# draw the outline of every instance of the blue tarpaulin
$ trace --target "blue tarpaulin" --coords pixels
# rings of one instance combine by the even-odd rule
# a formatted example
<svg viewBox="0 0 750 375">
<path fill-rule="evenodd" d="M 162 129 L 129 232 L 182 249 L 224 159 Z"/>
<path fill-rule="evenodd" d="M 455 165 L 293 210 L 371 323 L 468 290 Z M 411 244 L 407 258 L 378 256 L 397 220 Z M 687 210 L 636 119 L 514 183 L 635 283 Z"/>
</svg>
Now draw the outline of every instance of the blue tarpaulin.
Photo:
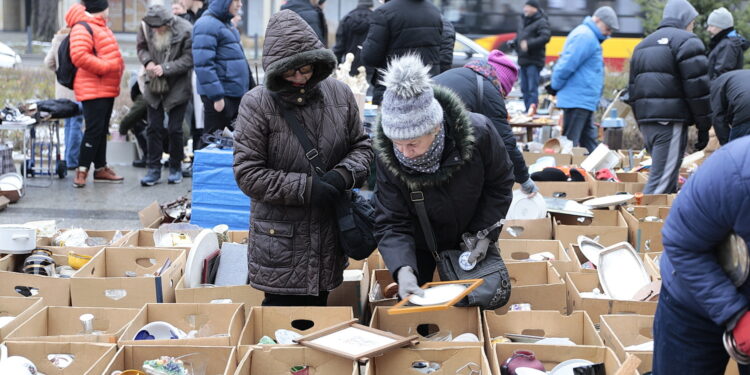
<svg viewBox="0 0 750 375">
<path fill-rule="evenodd" d="M 193 167 L 192 211 L 191 216 L 191 223 L 206 228 L 211 228 L 219 224 L 227 224 L 231 230 L 248 230 L 250 214 L 250 199 L 240 190 L 235 181 L 232 165 L 233 161 L 233 149 L 206 148 L 195 152 Z"/>
</svg>

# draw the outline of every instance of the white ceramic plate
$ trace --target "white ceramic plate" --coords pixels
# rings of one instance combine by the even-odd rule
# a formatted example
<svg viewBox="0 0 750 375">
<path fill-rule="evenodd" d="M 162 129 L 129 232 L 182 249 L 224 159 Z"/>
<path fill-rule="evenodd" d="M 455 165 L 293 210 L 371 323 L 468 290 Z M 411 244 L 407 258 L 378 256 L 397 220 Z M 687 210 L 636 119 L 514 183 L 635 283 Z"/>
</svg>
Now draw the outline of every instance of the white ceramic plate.
<svg viewBox="0 0 750 375">
<path fill-rule="evenodd" d="M 467 287 L 465 285 L 453 284 L 447 284 L 431 287 L 425 290 L 424 297 L 413 295 L 409 298 L 409 302 L 418 305 L 426 306 L 443 304 L 452 300 L 465 291 Z"/>
<path fill-rule="evenodd" d="M 506 216 L 506 220 L 528 220 L 541 219 L 545 217 L 547 212 L 547 207 L 544 199 L 539 192 L 532 197 L 530 197 L 518 189 L 513 192 L 513 199 Z"/>
<path fill-rule="evenodd" d="M 583 254 L 594 266 L 598 267 L 600 254 L 605 248 L 605 247 L 592 239 L 582 235 L 577 238 L 579 248 Z"/>
<path fill-rule="evenodd" d="M 586 206 L 574 201 L 565 199 L 547 197 L 544 198 L 547 208 L 547 212 L 586 217 L 594 217 L 593 212 Z"/>
<path fill-rule="evenodd" d="M 17 173 L 7 173 L 0 176 L 0 190 L 6 191 L 19 190 L 23 187 L 23 180 L 21 175 Z"/>
<path fill-rule="evenodd" d="M 203 260 L 212 253 L 219 249 L 218 239 L 216 233 L 210 230 L 205 229 L 197 236 L 190 250 L 185 267 L 184 282 L 186 288 L 197 288 L 201 283 L 203 263 Z"/>
<path fill-rule="evenodd" d="M 572 359 L 560 363 L 551 370 L 549 374 L 552 375 L 574 375 L 573 369 L 579 367 L 585 366 L 594 364 L 592 362 L 587 360 L 581 359 Z"/>
<path fill-rule="evenodd" d="M 593 208 L 603 208 L 620 205 L 625 203 L 633 199 L 634 195 L 630 194 L 617 194 L 619 195 L 614 195 L 596 198 L 588 200 L 582 203 L 586 206 Z"/>
<path fill-rule="evenodd" d="M 630 300 L 642 289 L 651 283 L 650 278 L 641 260 L 631 245 L 626 242 L 622 242 L 606 248 L 600 253 L 599 260 L 599 265 L 597 270 L 604 292 L 612 298 L 618 300 Z"/>
</svg>

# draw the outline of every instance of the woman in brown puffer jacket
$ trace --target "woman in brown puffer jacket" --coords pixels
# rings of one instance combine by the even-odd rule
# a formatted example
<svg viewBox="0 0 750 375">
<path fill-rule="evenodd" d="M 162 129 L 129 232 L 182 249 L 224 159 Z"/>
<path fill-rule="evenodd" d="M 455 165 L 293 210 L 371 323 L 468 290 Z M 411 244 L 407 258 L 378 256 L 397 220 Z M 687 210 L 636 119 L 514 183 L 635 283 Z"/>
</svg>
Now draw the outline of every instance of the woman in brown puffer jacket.
<svg viewBox="0 0 750 375">
<path fill-rule="evenodd" d="M 339 245 L 334 212 L 331 208 L 345 190 L 359 185 L 367 179 L 373 155 L 371 144 L 362 127 L 357 104 L 349 87 L 329 76 L 337 64 L 332 52 L 324 48 L 314 31 L 292 11 L 285 10 L 275 14 L 268 23 L 263 54 L 263 66 L 266 73 L 264 86 L 258 86 L 243 97 L 235 130 L 234 172 L 238 186 L 252 199 L 249 250 L 249 284 L 265 293 L 264 305 L 326 305 L 328 292 L 342 283 L 347 260 Z M 283 117 L 283 110 L 291 110 L 319 153 L 327 172 L 321 177 L 314 173 L 302 147 Z"/>
</svg>

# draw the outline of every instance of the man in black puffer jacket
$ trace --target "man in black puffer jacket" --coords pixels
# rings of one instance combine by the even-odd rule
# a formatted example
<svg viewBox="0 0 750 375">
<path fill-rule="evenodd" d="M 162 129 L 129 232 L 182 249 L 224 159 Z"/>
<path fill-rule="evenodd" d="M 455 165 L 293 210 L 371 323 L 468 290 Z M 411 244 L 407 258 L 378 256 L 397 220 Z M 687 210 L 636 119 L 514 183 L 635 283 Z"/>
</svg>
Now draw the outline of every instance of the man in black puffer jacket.
<svg viewBox="0 0 750 375">
<path fill-rule="evenodd" d="M 711 83 L 711 103 L 713 124 L 717 137 L 722 145 L 737 138 L 750 134 L 750 71 L 746 70 L 737 70 L 723 74 Z"/>
<path fill-rule="evenodd" d="M 316 6 L 311 3 L 310 0 L 288 0 L 285 4 L 281 6 L 281 10 L 285 10 L 288 9 L 293 11 L 299 15 L 313 30 L 316 34 L 321 42 L 327 45 L 327 38 L 324 34 L 322 21 Z"/>
<path fill-rule="evenodd" d="M 725 73 L 734 70 L 742 69 L 744 64 L 744 52 L 750 47 L 750 43 L 736 32 L 734 28 L 734 22 L 732 14 L 726 8 L 722 7 L 715 10 L 710 14 L 707 22 L 708 26 L 707 30 L 712 36 L 709 46 L 710 47 L 709 58 L 709 77 L 712 81 Z"/>
<path fill-rule="evenodd" d="M 541 69 L 544 67 L 546 55 L 546 45 L 549 41 L 551 36 L 551 30 L 547 16 L 541 8 L 538 0 L 527 0 L 523 9 L 522 20 L 522 24 L 515 39 L 509 42 L 509 47 L 517 51 L 518 57 L 518 63 L 520 67 L 520 81 L 526 110 L 528 111 L 532 104 L 538 104 L 538 88 Z"/>
<path fill-rule="evenodd" d="M 441 65 L 441 45 L 443 41 L 444 26 L 440 11 L 430 2 L 426 0 L 392 0 L 374 10 L 369 31 L 363 46 L 361 57 L 364 64 L 369 67 L 377 69 L 385 69 L 388 61 L 411 52 L 417 53 L 425 65 L 431 66 L 430 75 L 434 76 L 440 73 Z M 380 74 L 376 71 L 371 81 L 374 85 L 373 104 L 379 105 L 382 100 L 385 87 L 380 84 Z"/>
<path fill-rule="evenodd" d="M 455 26 L 443 16 L 443 34 L 440 52 L 440 71 L 441 73 L 451 69 L 453 64 L 453 52 L 455 45 L 456 37 Z"/>
<path fill-rule="evenodd" d="M 710 119 L 708 64 L 703 43 L 692 31 L 697 12 L 686 0 L 669 0 L 664 9 L 663 19 L 658 29 L 647 37 L 635 48 L 631 62 L 629 85 L 629 101 L 653 161 L 648 182 L 644 190 L 645 194 L 667 194 L 676 192 L 680 166 L 687 144 L 687 127 L 695 123 L 699 129 L 698 143 L 694 146 L 699 151 L 708 144 L 708 132 L 711 126 Z"/>
<path fill-rule="evenodd" d="M 341 21 L 338 27 L 336 35 L 336 42 L 333 48 L 333 51 L 339 63 L 343 62 L 346 55 L 351 52 L 354 56 L 354 60 L 351 67 L 350 74 L 353 75 L 357 74 L 358 67 L 363 65 L 361 58 L 361 47 L 367 36 L 373 12 L 372 10 L 373 4 L 372 0 L 360 0 L 356 8 L 347 14 Z M 368 75 L 370 73 L 368 68 Z"/>
</svg>

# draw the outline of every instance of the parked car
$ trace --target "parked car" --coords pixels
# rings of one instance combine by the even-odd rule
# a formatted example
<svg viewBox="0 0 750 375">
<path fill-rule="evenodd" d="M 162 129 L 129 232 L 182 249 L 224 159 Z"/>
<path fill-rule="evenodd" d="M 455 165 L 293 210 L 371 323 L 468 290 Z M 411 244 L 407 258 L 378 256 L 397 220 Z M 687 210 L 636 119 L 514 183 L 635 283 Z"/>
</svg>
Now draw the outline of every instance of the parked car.
<svg viewBox="0 0 750 375">
<path fill-rule="evenodd" d="M 22 61 L 21 57 L 11 48 L 4 43 L 0 42 L 0 68 L 15 68 L 21 65 Z"/>
<path fill-rule="evenodd" d="M 481 58 L 487 58 L 490 52 L 469 38 L 460 33 L 456 33 L 456 41 L 454 46 L 452 68 L 462 67 L 471 60 Z"/>
</svg>

